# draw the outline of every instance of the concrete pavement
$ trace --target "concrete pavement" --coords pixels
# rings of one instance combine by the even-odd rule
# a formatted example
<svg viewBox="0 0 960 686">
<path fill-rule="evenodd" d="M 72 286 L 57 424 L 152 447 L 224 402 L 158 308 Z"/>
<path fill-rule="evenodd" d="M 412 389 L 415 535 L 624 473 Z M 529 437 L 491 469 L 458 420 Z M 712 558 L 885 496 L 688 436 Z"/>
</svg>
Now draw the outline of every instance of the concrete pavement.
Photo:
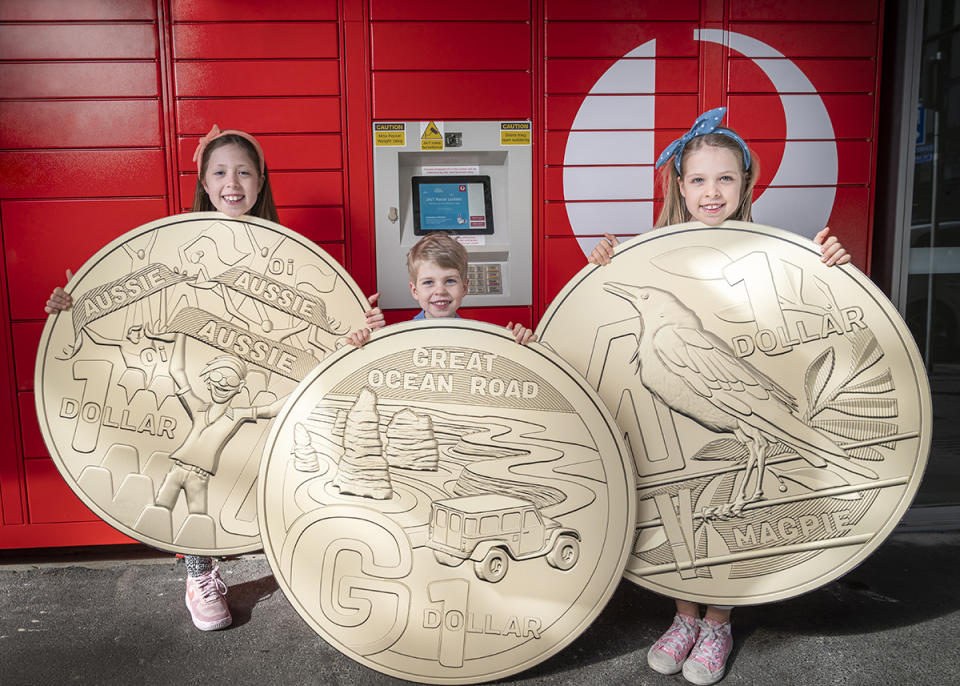
<svg viewBox="0 0 960 686">
<path fill-rule="evenodd" d="M 80 556 L 59 551 L 5 551 L 0 559 L 0 685 L 62 684 L 400 684 L 407 683 L 362 666 L 322 641 L 294 611 L 277 585 L 262 554 L 223 562 L 235 624 L 226 631 L 203 633 L 193 628 L 183 602 L 185 568 L 170 556 L 135 547 L 122 550 L 87 549 Z M 960 651 L 960 533 L 897 533 L 893 534 L 870 558 L 843 578 L 793 600 L 734 610 L 735 649 L 723 684 L 897 684 L 910 685 L 959 683 L 957 655 Z M 534 668 L 503 681 L 508 684 L 686 684 L 681 675 L 664 677 L 647 668 L 645 650 L 671 622 L 672 602 L 624 581 L 597 620 L 573 644 Z"/>
</svg>

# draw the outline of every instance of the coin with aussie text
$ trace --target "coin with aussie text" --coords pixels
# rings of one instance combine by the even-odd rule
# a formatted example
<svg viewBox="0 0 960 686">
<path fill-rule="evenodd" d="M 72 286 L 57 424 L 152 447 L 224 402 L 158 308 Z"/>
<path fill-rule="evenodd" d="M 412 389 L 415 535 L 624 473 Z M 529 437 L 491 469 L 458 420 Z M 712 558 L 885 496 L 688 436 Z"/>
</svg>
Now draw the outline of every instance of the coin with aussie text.
<svg viewBox="0 0 960 686">
<path fill-rule="evenodd" d="M 320 364 L 296 389 L 269 434 L 258 483 L 260 523 L 265 552 L 279 584 L 298 612 L 320 636 L 350 657 L 375 670 L 420 683 L 471 683 L 498 679 L 533 666 L 572 642 L 600 612 L 619 582 L 634 533 L 635 510 L 633 469 L 613 418 L 579 374 L 539 344 L 520 345 L 500 327 L 458 319 L 409 322 L 380 329 L 362 348 L 341 350 Z"/>
<path fill-rule="evenodd" d="M 931 442 L 931 398 L 924 365 L 906 325 L 881 291 L 853 265 L 826 267 L 820 260 L 819 245 L 783 230 L 741 222 L 728 222 L 712 229 L 696 222 L 655 230 L 619 245 L 610 265 L 584 267 L 558 295 L 538 325 L 538 337 L 584 374 L 615 416 L 631 452 L 638 485 L 637 532 L 625 574 L 636 583 L 669 596 L 707 604 L 746 605 L 791 597 L 818 587 L 842 575 L 867 557 L 895 527 L 919 487 Z"/>
<path fill-rule="evenodd" d="M 95 254 L 65 287 L 74 299 L 72 308 L 49 317 L 42 333 L 35 374 L 36 407 L 44 440 L 63 478 L 88 507 L 120 531 L 154 548 L 209 556 L 245 552 L 260 548 L 256 506 L 256 483 L 260 455 L 272 421 L 300 379 L 344 342 L 346 334 L 364 324 L 365 297 L 350 277 L 336 261 L 309 240 L 278 224 L 253 217 L 231 218 L 215 212 L 175 215 L 128 231 Z"/>
</svg>

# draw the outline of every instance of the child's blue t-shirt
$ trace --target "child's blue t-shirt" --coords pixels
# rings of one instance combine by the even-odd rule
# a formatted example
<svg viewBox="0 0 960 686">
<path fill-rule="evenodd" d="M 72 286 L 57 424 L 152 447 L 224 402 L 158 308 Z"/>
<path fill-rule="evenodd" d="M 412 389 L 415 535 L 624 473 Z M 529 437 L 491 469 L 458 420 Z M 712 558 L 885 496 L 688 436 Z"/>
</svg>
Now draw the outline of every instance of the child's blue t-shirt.
<svg viewBox="0 0 960 686">
<path fill-rule="evenodd" d="M 421 310 L 419 314 L 418 314 L 412 319 L 415 320 L 421 320 L 425 319 L 425 311 Z M 458 314 L 454 313 L 454 318 L 460 318 Z"/>
</svg>

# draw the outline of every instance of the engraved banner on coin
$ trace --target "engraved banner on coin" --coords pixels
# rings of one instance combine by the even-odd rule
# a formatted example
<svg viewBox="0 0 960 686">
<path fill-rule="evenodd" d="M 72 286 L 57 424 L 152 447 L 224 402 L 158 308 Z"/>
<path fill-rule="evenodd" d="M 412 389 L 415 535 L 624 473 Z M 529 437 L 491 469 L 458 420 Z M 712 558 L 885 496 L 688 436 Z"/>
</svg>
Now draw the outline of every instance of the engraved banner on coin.
<svg viewBox="0 0 960 686">
<path fill-rule="evenodd" d="M 36 401 L 41 430 L 54 461 L 69 485 L 94 512 L 123 532 L 147 544 L 169 551 L 216 555 L 251 551 L 260 547 L 255 498 L 259 458 L 272 420 L 300 379 L 343 342 L 345 334 L 362 323 L 366 300 L 351 278 L 330 256 L 306 239 L 278 224 L 250 217 L 232 219 L 217 213 L 194 213 L 165 218 L 130 231 L 103 248 L 84 265 L 66 289 L 75 297 L 72 309 L 48 318 L 40 344 L 35 375 Z"/>
<path fill-rule="evenodd" d="M 497 679 L 530 667 L 553 654 L 578 636 L 601 610 L 619 581 L 634 532 L 635 505 L 632 467 L 612 417 L 579 374 L 540 345 L 520 346 L 500 328 L 463 319 L 406 323 L 381 330 L 361 349 L 345 349 L 328 358 L 302 382 L 270 432 L 261 466 L 258 501 L 264 549 L 279 583 L 298 612 L 326 640 L 353 659 L 382 672 L 418 682 L 467 683 Z"/>
<path fill-rule="evenodd" d="M 713 230 L 696 223 L 669 227 L 642 235 L 620 246 L 610 266 L 583 268 L 557 296 L 536 330 L 541 340 L 582 371 L 613 412 L 631 450 L 638 478 L 638 529 L 626 576 L 647 588 L 676 597 L 709 604 L 741 605 L 787 598 L 818 587 L 851 569 L 880 544 L 906 510 L 918 487 L 929 450 L 932 415 L 928 383 L 922 361 L 906 326 L 884 295 L 854 266 L 824 267 L 814 244 L 786 231 L 752 224 L 728 222 Z"/>
</svg>

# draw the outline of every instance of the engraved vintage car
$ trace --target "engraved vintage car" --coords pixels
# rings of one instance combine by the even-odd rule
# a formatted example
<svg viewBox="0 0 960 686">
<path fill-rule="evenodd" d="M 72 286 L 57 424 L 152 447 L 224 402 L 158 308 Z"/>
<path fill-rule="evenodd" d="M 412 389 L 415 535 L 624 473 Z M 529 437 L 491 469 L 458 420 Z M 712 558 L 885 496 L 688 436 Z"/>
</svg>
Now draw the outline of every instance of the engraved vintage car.
<svg viewBox="0 0 960 686">
<path fill-rule="evenodd" d="M 562 570 L 570 570 L 578 561 L 580 550 L 580 535 L 576 530 L 562 527 L 558 522 L 543 515 L 535 504 L 522 498 L 498 494 L 482 494 L 440 500 L 432 503 L 428 545 L 434 552 L 435 559 L 443 565 L 457 566 L 468 559 L 474 561 L 474 571 L 480 579 L 490 582 L 500 581 L 505 575 L 511 558 L 518 561 L 543 556 L 552 567 Z"/>
</svg>

